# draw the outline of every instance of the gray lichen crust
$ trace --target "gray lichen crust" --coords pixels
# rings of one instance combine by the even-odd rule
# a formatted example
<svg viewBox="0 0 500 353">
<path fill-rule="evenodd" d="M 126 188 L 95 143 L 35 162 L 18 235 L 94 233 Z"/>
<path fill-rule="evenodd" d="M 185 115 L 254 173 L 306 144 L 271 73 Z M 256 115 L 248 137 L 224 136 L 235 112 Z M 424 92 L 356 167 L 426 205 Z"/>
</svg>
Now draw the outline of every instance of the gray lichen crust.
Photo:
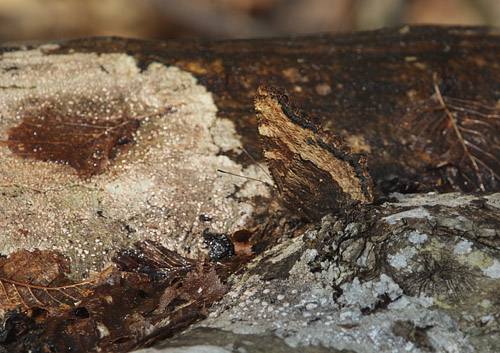
<svg viewBox="0 0 500 353">
<path fill-rule="evenodd" d="M 228 196 L 235 192 L 235 187 L 252 182 L 216 172 L 218 168 L 234 173 L 249 175 L 250 171 L 243 171 L 239 165 L 217 153 L 239 147 L 239 140 L 231 121 L 216 118 L 216 109 L 210 93 L 188 72 L 154 63 L 141 72 L 132 57 L 122 54 L 90 54 L 44 55 L 45 46 L 34 50 L 3 53 L 0 63 L 0 140 L 7 141 L 9 129 L 20 124 L 24 117 L 37 114 L 45 107 L 55 107 L 59 112 L 112 118 L 124 113 L 132 118 L 171 107 L 171 111 L 143 119 L 135 135 L 135 144 L 127 150 L 118 154 L 104 173 L 83 179 L 69 165 L 20 157 L 2 145 L 0 150 L 0 254 L 7 255 L 21 248 L 57 250 L 71 258 L 74 274 L 79 275 L 102 269 L 115 251 L 141 239 L 157 240 L 184 255 L 199 256 L 202 230 L 206 228 L 228 233 L 243 225 L 252 212 L 252 206 L 247 203 L 238 203 Z M 212 221 L 204 222 L 199 220 L 200 215 L 207 215 Z"/>
<path fill-rule="evenodd" d="M 266 251 L 248 265 L 250 271 L 233 279 L 235 284 L 223 300 L 213 308 L 209 318 L 171 343 L 145 352 L 174 352 L 173 347 L 184 346 L 187 353 L 191 345 L 214 345 L 218 349 L 235 349 L 240 341 L 249 342 L 244 346 L 262 350 L 261 342 L 268 342 L 275 336 L 277 344 L 263 350 L 269 352 L 305 352 L 315 347 L 320 351 L 393 352 L 497 352 L 500 311 L 496 304 L 500 289 L 499 242 L 500 213 L 498 208 L 500 193 L 482 197 L 454 194 L 398 196 L 400 201 L 366 209 L 355 210 L 342 215 L 324 217 L 321 223 L 304 233 L 302 237 L 288 240 Z M 212 346 L 205 346 L 208 352 L 218 352 Z M 227 343 L 218 347 L 218 341 Z"/>
</svg>

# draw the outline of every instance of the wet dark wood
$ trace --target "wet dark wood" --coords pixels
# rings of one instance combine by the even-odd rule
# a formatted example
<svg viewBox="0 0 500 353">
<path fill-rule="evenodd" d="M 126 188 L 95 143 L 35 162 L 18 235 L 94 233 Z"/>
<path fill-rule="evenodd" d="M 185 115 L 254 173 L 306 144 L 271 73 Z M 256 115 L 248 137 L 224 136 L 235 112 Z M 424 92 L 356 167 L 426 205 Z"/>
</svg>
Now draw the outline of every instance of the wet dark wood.
<svg viewBox="0 0 500 353">
<path fill-rule="evenodd" d="M 324 127 L 345 138 L 355 150 L 367 153 L 370 172 L 379 189 L 403 191 L 419 191 L 437 188 L 442 190 L 459 189 L 467 191 L 481 190 L 478 179 L 482 179 L 483 190 L 500 190 L 499 181 L 495 174 L 500 174 L 499 122 L 497 118 L 488 120 L 489 127 L 481 132 L 487 143 L 477 144 L 492 156 L 487 157 L 480 151 L 475 152 L 477 157 L 487 164 L 491 172 L 479 165 L 480 171 L 476 172 L 472 163 L 460 151 L 460 140 L 450 135 L 451 121 L 442 120 L 440 126 L 438 114 L 430 123 L 430 136 L 422 136 L 427 131 L 417 124 L 423 121 L 426 113 L 433 114 L 439 105 L 434 82 L 444 96 L 474 101 L 495 108 L 500 97 L 500 31 L 485 27 L 403 27 L 375 31 L 293 38 L 224 41 L 220 42 L 185 41 L 146 41 L 116 38 L 91 38 L 58 43 L 62 46 L 51 53 L 67 53 L 71 51 L 104 53 L 121 52 L 134 55 L 143 68 L 154 60 L 192 72 L 212 93 L 221 115 L 234 121 L 246 147 L 258 161 L 262 158 L 257 132 L 253 101 L 258 85 L 285 87 L 292 100 L 302 109 L 320 118 Z M 239 161 L 245 163 L 246 156 L 242 155 Z M 430 139 L 430 144 L 425 143 L 426 138 Z"/>
</svg>

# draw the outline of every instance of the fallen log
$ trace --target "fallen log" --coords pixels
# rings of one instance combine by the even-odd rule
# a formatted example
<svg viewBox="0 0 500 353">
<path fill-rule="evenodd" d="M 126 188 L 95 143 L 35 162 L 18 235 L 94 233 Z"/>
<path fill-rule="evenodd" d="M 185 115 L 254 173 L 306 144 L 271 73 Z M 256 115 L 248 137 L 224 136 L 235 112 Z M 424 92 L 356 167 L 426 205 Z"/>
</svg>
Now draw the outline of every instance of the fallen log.
<svg viewBox="0 0 500 353">
<path fill-rule="evenodd" d="M 500 39 L 497 29 L 476 27 L 407 27 L 329 36 L 213 42 L 189 41 L 145 41 L 117 38 L 94 38 L 48 43 L 2 44 L 0 85 L 3 93 L 0 124 L 1 153 L 0 178 L 0 253 L 7 255 L 23 248 L 58 251 L 71 259 L 75 281 L 101 270 L 114 253 L 138 240 L 156 240 L 187 257 L 203 258 L 202 236 L 206 228 L 226 234 L 246 235 L 246 250 L 257 257 L 228 279 L 230 291 L 198 327 L 163 345 L 165 349 L 176 346 L 239 345 L 290 351 L 348 349 L 364 352 L 376 350 L 467 351 L 493 351 L 498 345 L 499 234 L 498 199 L 500 167 L 498 98 L 500 93 Z M 253 103 L 257 90 L 261 86 L 281 87 L 297 107 L 281 110 L 299 126 L 314 133 L 303 140 L 313 146 L 319 146 L 338 159 L 360 166 L 346 178 L 362 180 L 349 184 L 365 196 L 344 198 L 319 221 L 306 222 L 323 216 L 323 208 L 309 207 L 304 218 L 300 201 L 306 194 L 284 200 L 283 195 L 294 195 L 287 178 L 274 195 L 271 186 L 221 173 L 215 169 L 262 180 L 267 177 L 255 164 L 264 161 Z M 4 325 L 0 343 L 8 348 L 35 347 L 38 338 L 30 334 L 11 341 L 13 326 Z M 112 351 L 118 347 L 107 340 L 102 327 L 84 344 Z M 159 326 L 152 337 L 139 330 L 136 347 L 154 342 L 154 338 L 168 336 Z M 75 327 L 88 327 L 87 316 L 74 314 Z M 178 319 L 191 322 L 200 317 L 191 313 Z M 299 150 L 294 168 L 308 157 Z M 62 145 L 72 146 L 67 153 L 56 154 Z M 37 327 L 46 344 L 56 338 L 43 336 L 43 328 Z M 274 147 L 268 140 L 266 154 Z"/>
</svg>

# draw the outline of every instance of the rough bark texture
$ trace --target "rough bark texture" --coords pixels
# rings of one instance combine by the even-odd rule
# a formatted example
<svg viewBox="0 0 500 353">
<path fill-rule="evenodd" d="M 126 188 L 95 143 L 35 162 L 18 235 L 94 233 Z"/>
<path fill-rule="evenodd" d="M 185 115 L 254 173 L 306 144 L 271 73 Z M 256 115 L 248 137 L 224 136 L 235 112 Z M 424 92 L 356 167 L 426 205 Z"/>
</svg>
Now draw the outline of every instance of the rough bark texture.
<svg viewBox="0 0 500 353">
<path fill-rule="evenodd" d="M 251 170 L 252 160 L 238 150 L 238 143 L 228 144 L 225 118 L 234 122 L 243 146 L 259 162 L 262 158 L 253 109 L 254 94 L 259 85 L 284 87 L 300 108 L 320 118 L 325 127 L 342 136 L 355 151 L 365 153 L 379 194 L 375 205 L 359 206 L 299 228 L 300 236 L 288 239 L 283 229 L 295 228 L 290 216 L 267 212 L 272 197 L 240 192 L 240 184 L 228 197 L 253 202 L 255 218 L 246 222 L 260 227 L 256 259 L 229 280 L 233 288 L 202 323 L 175 339 L 147 352 L 204 349 L 213 353 L 242 349 L 267 352 L 381 351 L 450 352 L 494 352 L 500 344 L 498 298 L 500 285 L 499 194 L 402 194 L 432 190 L 499 191 L 499 133 L 498 100 L 500 96 L 500 34 L 492 28 L 405 27 L 396 29 L 318 37 L 220 42 L 149 42 L 116 38 L 85 39 L 60 43 L 41 49 L 49 58 L 74 52 L 97 53 L 122 53 L 133 55 L 144 74 L 150 75 L 153 61 L 175 66 L 192 73 L 213 96 L 219 119 L 207 125 L 205 134 L 212 143 L 210 153 L 231 158 Z M 130 223 L 142 234 L 142 202 L 135 211 L 101 210 L 102 186 L 74 181 L 62 172 L 63 190 L 70 192 L 72 208 L 77 208 L 78 200 L 95 199 L 83 194 L 88 188 L 96 198 L 90 205 L 89 222 L 86 232 L 91 234 L 94 220 L 106 231 L 131 234 Z M 59 189 L 39 190 L 28 184 L 2 184 L 3 197 L 17 207 L 38 196 L 60 213 Z M 157 193 L 145 195 L 138 178 L 133 191 L 162 215 L 166 212 Z M 139 170 L 147 165 L 140 154 L 131 161 L 130 170 Z M 112 179 L 109 185 L 104 174 L 102 189 L 131 187 Z M 161 135 L 161 141 L 137 143 L 142 151 L 174 137 Z M 202 91 L 199 100 L 179 96 L 177 104 L 204 104 Z M 148 135 L 170 126 L 165 122 L 145 126 Z M 0 48 L 5 55 L 23 48 L 13 43 Z M 165 188 L 155 180 L 169 180 L 165 173 L 150 183 Z M 181 177 L 181 181 L 196 173 L 190 168 Z M 8 92 L 23 89 L 12 85 L 1 88 Z M 15 214 L 1 220 L 10 226 Z M 16 67 L 2 68 L 14 76 Z M 117 167 L 111 171 L 119 176 L 125 172 Z M 202 181 L 197 179 L 188 186 L 193 188 Z M 80 220 L 70 228 L 78 232 Z M 111 219 L 113 228 L 102 219 Z M 186 246 L 197 242 L 188 240 Z"/>
<path fill-rule="evenodd" d="M 452 194 L 439 195 L 432 194 L 403 197 L 396 202 L 368 209 L 354 210 L 343 215 L 327 216 L 300 237 L 286 241 L 267 251 L 249 265 L 249 271 L 234 278 L 234 286 L 221 302 L 216 304 L 210 317 L 188 332 L 162 346 L 165 352 L 175 352 L 172 347 L 213 345 L 230 350 L 242 347 L 255 352 L 334 352 L 343 350 L 359 352 L 389 351 L 398 352 L 495 352 L 500 342 L 498 333 L 500 311 L 496 305 L 500 280 L 499 242 L 500 202 L 499 194 L 481 197 Z M 152 348 L 143 352 L 157 352 Z M 214 348 L 209 352 L 219 352 Z"/>
<path fill-rule="evenodd" d="M 257 161 L 261 159 L 253 111 L 253 99 L 259 85 L 284 87 L 291 94 L 291 99 L 303 109 L 319 117 L 326 128 L 347 139 L 353 149 L 370 154 L 369 163 L 372 176 L 383 190 L 423 190 L 436 187 L 469 191 L 478 189 L 477 177 L 461 149 L 444 156 L 457 139 L 453 132 L 443 133 L 447 126 L 441 126 L 440 115 L 433 110 L 440 105 L 435 96 L 435 80 L 444 96 L 474 102 L 495 108 L 500 97 L 500 38 L 497 30 L 492 28 L 404 27 L 377 31 L 299 38 L 213 42 L 149 42 L 110 38 L 82 40 L 63 43 L 54 53 L 67 53 L 71 50 L 102 53 L 116 52 L 133 54 L 143 68 L 154 61 L 177 66 L 194 74 L 213 95 L 221 117 L 226 117 L 234 121 L 243 143 Z M 487 142 L 480 146 L 497 158 L 491 161 L 483 154 L 478 155 L 498 175 L 491 180 L 491 173 L 481 169 L 482 178 L 486 190 L 498 190 L 499 152 L 492 147 L 499 144 L 500 126 L 490 120 L 491 126 L 482 133 Z M 427 114 L 435 118 L 421 125 L 417 123 Z"/>
</svg>

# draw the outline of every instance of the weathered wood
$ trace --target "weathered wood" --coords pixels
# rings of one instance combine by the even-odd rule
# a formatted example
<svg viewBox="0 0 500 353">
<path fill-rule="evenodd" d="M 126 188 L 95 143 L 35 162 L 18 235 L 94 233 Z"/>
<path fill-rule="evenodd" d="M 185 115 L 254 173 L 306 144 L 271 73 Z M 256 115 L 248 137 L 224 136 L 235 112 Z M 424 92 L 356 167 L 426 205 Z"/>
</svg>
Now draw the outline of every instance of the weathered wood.
<svg viewBox="0 0 500 353">
<path fill-rule="evenodd" d="M 245 341 L 256 350 L 279 352 L 393 351 L 398 352 L 493 352 L 498 349 L 499 309 L 493 302 L 498 297 L 500 277 L 499 246 L 499 194 L 481 197 L 454 194 L 434 195 L 430 194 L 403 198 L 383 206 L 354 210 L 342 215 L 328 216 L 301 237 L 287 240 L 265 252 L 249 265 L 250 270 L 237 277 L 230 293 L 213 308 L 214 313 L 193 330 L 163 345 L 167 347 L 198 345 L 215 345 L 223 347 L 232 342 Z"/>
<path fill-rule="evenodd" d="M 260 225 L 258 256 L 240 275 L 230 278 L 231 292 L 202 325 L 209 331 L 192 331 L 181 344 L 211 344 L 225 346 L 232 340 L 249 340 L 254 347 L 262 343 L 265 351 L 308 350 L 319 344 L 330 350 L 380 351 L 419 350 L 492 351 L 498 346 L 498 284 L 500 276 L 498 195 L 435 194 L 407 196 L 393 193 L 390 203 L 350 209 L 324 218 L 299 237 L 284 240 L 275 223 L 290 221 L 286 216 L 275 222 L 271 217 L 258 218 L 259 206 L 266 210 L 269 199 L 252 209 L 253 223 Z M 355 151 L 367 153 L 370 171 L 380 191 L 416 191 L 429 189 L 498 190 L 499 127 L 498 120 L 500 36 L 498 30 L 487 28 L 404 27 L 397 29 L 303 38 L 217 42 L 152 42 L 115 38 L 87 39 L 58 43 L 59 47 L 42 49 L 52 55 L 74 52 L 101 53 L 126 53 L 134 55 L 142 69 L 156 61 L 192 72 L 214 97 L 219 116 L 234 121 L 244 145 L 257 160 L 262 160 L 252 102 L 258 85 L 283 86 L 300 108 L 321 118 L 325 127 L 343 136 Z M 175 183 L 172 193 L 181 188 L 180 197 L 204 183 L 204 179 L 188 180 L 197 172 L 210 173 L 207 167 L 201 172 L 193 167 L 173 181 L 145 159 L 128 156 L 136 171 L 149 167 L 160 176 L 154 180 L 137 178 L 138 183 L 107 181 L 106 177 L 68 183 L 76 177 L 66 170 L 56 181 L 63 185 L 47 190 L 27 177 L 27 183 L 1 185 L 6 208 L 4 239 L 33 239 L 41 228 L 31 215 L 33 199 L 40 210 L 50 207 L 49 218 L 66 217 L 74 239 L 81 230 L 85 239 L 96 233 L 103 236 L 107 250 L 119 240 L 142 232 L 170 218 L 182 220 L 178 229 L 187 228 L 185 239 L 168 240 L 191 251 L 199 234 L 190 226 L 202 218 L 195 207 L 181 208 L 185 198 L 154 198 L 147 192 L 136 187 L 146 180 L 156 187 L 154 196 Z M 138 157 L 143 150 L 158 145 L 162 168 L 173 161 L 161 153 L 178 128 L 187 141 L 193 132 L 184 115 L 144 127 L 146 133 L 172 129 L 160 143 L 137 142 Z M 107 206 L 100 204 L 111 184 L 114 190 L 131 190 L 140 203 L 119 201 L 116 192 Z M 203 105 L 205 92 L 196 87 L 176 99 L 180 104 Z M 244 154 L 235 153 L 236 143 L 226 150 L 204 141 L 211 151 L 221 151 L 242 164 L 253 164 Z M 233 198 L 237 190 L 230 194 L 188 194 L 199 202 L 215 197 Z M 196 165 L 204 150 L 194 143 L 186 147 Z M 215 135 L 207 123 L 196 142 L 204 137 L 211 143 Z M 58 226 L 46 230 L 66 241 L 67 236 Z M 3 45 L 2 51 L 19 50 L 19 44 Z M 470 131 L 466 138 L 453 137 L 453 131 Z M 28 228 L 11 228 L 20 218 Z M 189 101 L 189 92 L 198 92 L 198 100 Z M 464 148 L 473 145 L 480 149 L 466 154 Z M 237 215 L 243 203 L 232 206 Z M 230 207 L 217 205 L 223 214 Z M 184 219 L 173 213 L 178 207 Z M 129 169 L 114 171 L 124 176 Z M 173 169 L 182 169 L 182 159 Z M 182 80 L 193 83 L 182 72 Z"/>
<path fill-rule="evenodd" d="M 291 100 L 304 110 L 320 118 L 325 127 L 344 137 L 354 150 L 368 153 L 371 175 L 382 190 L 410 191 L 423 190 L 436 187 L 442 190 L 480 190 L 477 174 L 469 159 L 464 154 L 450 126 L 439 126 L 440 114 L 431 110 L 440 106 L 435 95 L 435 82 L 443 95 L 462 100 L 470 100 L 492 108 L 498 115 L 497 102 L 500 97 L 500 34 L 497 29 L 485 27 L 406 27 L 365 32 L 280 39 L 238 40 L 218 42 L 188 41 L 145 41 L 115 38 L 87 39 L 59 43 L 61 48 L 49 52 L 66 53 L 75 51 L 103 53 L 116 52 L 133 54 L 143 68 L 154 61 L 177 66 L 194 74 L 213 94 L 220 116 L 233 120 L 243 140 L 243 145 L 257 160 L 261 159 L 252 103 L 257 87 L 262 84 L 283 87 L 289 92 Z M 498 190 L 500 172 L 499 125 L 497 117 L 488 120 L 488 128 L 463 125 L 484 135 L 484 142 L 476 143 L 484 152 L 472 149 L 472 153 L 491 168 L 496 176 L 479 164 L 480 178 L 486 190 Z M 423 120 L 426 115 L 431 115 L 431 121 Z M 470 119 L 476 119 L 478 115 L 470 114 Z M 478 139 L 477 133 L 470 140 Z"/>
</svg>

